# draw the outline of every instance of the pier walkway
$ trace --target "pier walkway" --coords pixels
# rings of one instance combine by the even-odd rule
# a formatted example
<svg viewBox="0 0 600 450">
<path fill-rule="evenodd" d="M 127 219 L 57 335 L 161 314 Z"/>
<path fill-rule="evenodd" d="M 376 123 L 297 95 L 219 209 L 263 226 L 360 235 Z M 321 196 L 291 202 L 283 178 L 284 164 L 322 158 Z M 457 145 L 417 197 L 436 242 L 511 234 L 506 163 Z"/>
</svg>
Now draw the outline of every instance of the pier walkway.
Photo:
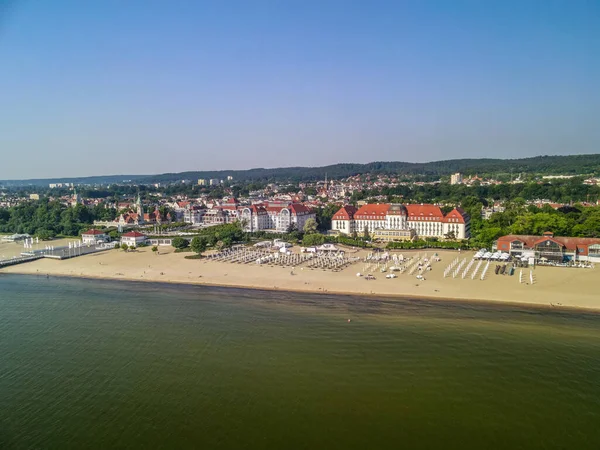
<svg viewBox="0 0 600 450">
<path fill-rule="evenodd" d="M 28 251 L 21 253 L 21 256 L 8 259 L 0 260 L 0 269 L 4 267 L 25 263 L 37 260 L 42 258 L 46 258 L 62 260 L 94 253 L 96 253 L 114 248 L 113 246 L 107 245 L 99 245 L 95 246 L 70 247 L 66 246 Z"/>
</svg>

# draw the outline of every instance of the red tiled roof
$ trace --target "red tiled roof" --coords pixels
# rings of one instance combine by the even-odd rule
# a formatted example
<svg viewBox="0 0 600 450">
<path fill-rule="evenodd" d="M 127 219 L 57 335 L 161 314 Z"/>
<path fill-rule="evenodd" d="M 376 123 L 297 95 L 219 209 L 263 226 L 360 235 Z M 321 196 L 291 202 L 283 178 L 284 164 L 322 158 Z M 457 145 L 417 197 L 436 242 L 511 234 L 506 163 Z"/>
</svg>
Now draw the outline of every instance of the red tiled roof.
<svg viewBox="0 0 600 450">
<path fill-rule="evenodd" d="M 249 206 L 241 207 L 240 210 L 243 210 L 247 208 L 251 210 L 254 213 L 258 215 L 263 215 L 267 213 L 267 212 L 263 206 L 259 205 L 251 205 Z"/>
<path fill-rule="evenodd" d="M 352 220 L 354 217 L 357 211 L 356 207 L 355 207 L 351 205 L 346 205 L 336 212 L 332 218 L 334 220 Z"/>
<path fill-rule="evenodd" d="M 141 237 L 145 237 L 147 236 L 139 232 L 135 231 L 131 231 L 131 232 L 126 233 L 121 236 L 126 237 L 136 237 L 134 238 Z"/>
<path fill-rule="evenodd" d="M 289 208 L 291 209 L 292 213 L 297 215 L 300 214 L 307 214 L 311 212 L 309 208 L 304 205 L 300 203 L 292 203 Z"/>
<path fill-rule="evenodd" d="M 588 246 L 596 244 L 600 245 L 600 238 L 583 238 L 573 237 L 545 236 L 523 235 L 506 235 L 498 239 L 498 244 L 507 243 L 518 241 L 522 242 L 526 248 L 532 248 L 547 241 L 551 241 L 556 243 L 561 246 L 565 247 L 568 250 L 573 251 L 577 250 L 581 254 L 586 255 L 588 251 Z"/>
<path fill-rule="evenodd" d="M 451 211 L 444 217 L 442 221 L 448 223 L 448 222 L 457 223 L 462 223 L 462 224 L 466 223 L 465 217 L 467 215 L 465 211 L 460 208 L 456 208 Z"/>
<path fill-rule="evenodd" d="M 442 220 L 444 216 L 440 208 L 437 206 L 429 204 L 407 204 L 406 206 L 408 213 L 408 220 L 425 220 L 426 217 L 430 218 L 434 218 L 438 220 Z"/>
<path fill-rule="evenodd" d="M 381 220 L 385 219 L 386 214 L 390 207 L 390 204 L 368 204 L 364 205 L 357 210 L 354 215 L 355 219 L 362 219 Z M 371 217 L 376 217 L 376 219 L 371 219 Z"/>
<path fill-rule="evenodd" d="M 271 212 L 275 212 L 279 213 L 284 207 L 285 206 L 271 206 L 267 205 L 265 208 L 265 210 Z"/>
<path fill-rule="evenodd" d="M 91 229 L 87 231 L 82 233 L 82 237 L 84 235 L 100 235 L 104 234 L 104 232 L 96 229 Z"/>
</svg>

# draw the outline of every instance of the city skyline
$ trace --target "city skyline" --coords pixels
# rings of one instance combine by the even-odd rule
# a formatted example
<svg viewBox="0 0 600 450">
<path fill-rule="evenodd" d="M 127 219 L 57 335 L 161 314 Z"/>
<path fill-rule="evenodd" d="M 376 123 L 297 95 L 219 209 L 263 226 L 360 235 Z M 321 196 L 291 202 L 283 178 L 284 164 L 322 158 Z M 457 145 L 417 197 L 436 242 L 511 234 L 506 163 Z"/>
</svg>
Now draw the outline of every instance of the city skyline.
<svg viewBox="0 0 600 450">
<path fill-rule="evenodd" d="M 10 64 L 0 72 L 0 95 L 8 106 L 0 112 L 1 179 L 52 178 L 116 174 L 149 174 L 195 170 L 236 170 L 258 167 L 321 166 L 343 162 L 396 161 L 421 162 L 460 158 L 515 158 L 542 155 L 599 153 L 600 131 L 596 125 L 600 100 L 594 81 L 600 78 L 600 63 L 591 56 L 600 53 L 600 5 L 589 2 L 443 2 L 372 2 L 360 5 L 335 2 L 294 2 L 278 5 L 262 2 L 172 4 L 163 1 L 82 3 L 63 0 L 44 5 L 17 1 L 0 10 L 0 51 Z"/>
</svg>

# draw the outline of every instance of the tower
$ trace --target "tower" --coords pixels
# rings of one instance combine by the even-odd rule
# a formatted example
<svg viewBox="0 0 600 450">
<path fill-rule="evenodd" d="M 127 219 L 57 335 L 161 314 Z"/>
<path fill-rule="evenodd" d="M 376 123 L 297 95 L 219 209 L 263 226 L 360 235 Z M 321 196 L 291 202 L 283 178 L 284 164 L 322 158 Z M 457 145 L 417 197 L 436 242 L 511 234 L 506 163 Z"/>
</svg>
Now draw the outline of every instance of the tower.
<svg viewBox="0 0 600 450">
<path fill-rule="evenodd" d="M 77 188 L 74 188 L 74 192 L 72 196 L 71 206 L 75 207 L 76 206 L 80 203 L 81 203 L 81 199 L 79 195 L 77 194 L 76 189 Z"/>
<path fill-rule="evenodd" d="M 144 222 L 144 214 L 142 206 L 141 199 L 139 192 L 138 191 L 138 195 L 136 203 L 137 207 L 138 220 L 138 224 L 143 224 Z"/>
</svg>

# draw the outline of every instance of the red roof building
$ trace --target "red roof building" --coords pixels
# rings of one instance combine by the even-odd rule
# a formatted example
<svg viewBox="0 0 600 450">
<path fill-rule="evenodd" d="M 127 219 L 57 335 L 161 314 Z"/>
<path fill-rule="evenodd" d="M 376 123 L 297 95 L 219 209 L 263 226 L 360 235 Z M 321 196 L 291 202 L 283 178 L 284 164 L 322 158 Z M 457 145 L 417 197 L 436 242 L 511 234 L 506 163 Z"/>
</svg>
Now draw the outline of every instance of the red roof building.
<svg viewBox="0 0 600 450">
<path fill-rule="evenodd" d="M 88 245 L 94 245 L 100 242 L 109 242 L 109 237 L 103 231 L 95 229 L 91 229 L 86 231 L 81 234 L 82 243 Z"/>
<path fill-rule="evenodd" d="M 132 231 L 123 234 L 122 237 L 131 237 L 136 238 L 147 237 L 144 234 L 137 231 Z"/>
<path fill-rule="evenodd" d="M 428 204 L 407 204 L 406 208 L 408 212 L 408 221 L 443 221 L 444 215 L 439 207 L 434 205 Z"/>
<path fill-rule="evenodd" d="M 121 244 L 125 244 L 131 247 L 135 247 L 146 242 L 147 236 L 139 232 L 135 231 L 130 232 L 126 233 L 121 236 Z"/>
<path fill-rule="evenodd" d="M 414 230 L 417 238 L 426 238 L 430 237 L 452 239 L 466 239 L 470 237 L 470 216 L 460 208 L 455 208 L 445 216 L 438 205 L 426 204 L 410 204 L 406 205 L 392 204 L 365 204 L 357 210 L 346 205 L 336 212 L 332 218 L 332 230 L 341 233 L 349 234 L 354 233 L 361 233 L 365 230 L 372 232 L 376 230 Z"/>
<path fill-rule="evenodd" d="M 387 213 L 390 208 L 390 204 L 367 204 L 362 206 L 355 212 L 354 216 L 355 220 L 384 220 Z"/>
<path fill-rule="evenodd" d="M 345 205 L 333 215 L 332 220 L 353 220 L 356 212 L 357 208 L 352 205 Z"/>
<path fill-rule="evenodd" d="M 516 255 L 520 255 L 524 254 L 534 256 L 537 261 L 543 261 L 542 258 L 548 261 L 560 262 L 572 260 L 586 260 L 600 262 L 600 238 L 590 238 L 564 237 L 554 236 L 550 231 L 541 236 L 529 235 L 507 235 L 499 238 L 494 246 L 498 250 Z"/>
<path fill-rule="evenodd" d="M 103 231 L 95 229 L 91 229 L 82 233 L 82 236 L 87 236 L 102 235 L 106 234 Z"/>
</svg>

